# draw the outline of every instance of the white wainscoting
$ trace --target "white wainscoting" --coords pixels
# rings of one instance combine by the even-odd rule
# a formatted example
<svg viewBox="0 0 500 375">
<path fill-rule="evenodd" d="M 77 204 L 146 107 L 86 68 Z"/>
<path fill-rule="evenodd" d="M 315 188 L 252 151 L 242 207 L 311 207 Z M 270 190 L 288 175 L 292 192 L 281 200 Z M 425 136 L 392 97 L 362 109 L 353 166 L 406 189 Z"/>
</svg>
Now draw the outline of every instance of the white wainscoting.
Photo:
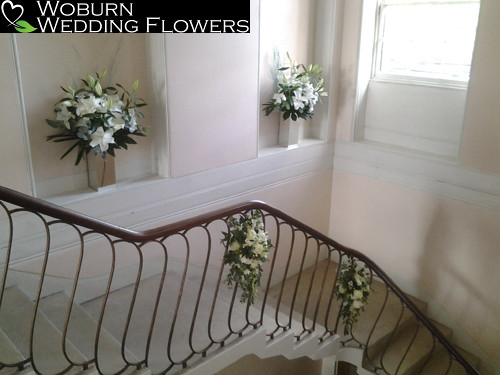
<svg viewBox="0 0 500 375">
<path fill-rule="evenodd" d="M 500 210 L 500 179 L 499 175 L 465 167 L 446 159 L 422 153 L 412 152 L 402 149 L 363 142 L 351 142 L 337 141 L 335 145 L 334 169 L 342 170 L 386 181 L 410 188 L 481 206 L 487 207 L 491 209 Z"/>
</svg>

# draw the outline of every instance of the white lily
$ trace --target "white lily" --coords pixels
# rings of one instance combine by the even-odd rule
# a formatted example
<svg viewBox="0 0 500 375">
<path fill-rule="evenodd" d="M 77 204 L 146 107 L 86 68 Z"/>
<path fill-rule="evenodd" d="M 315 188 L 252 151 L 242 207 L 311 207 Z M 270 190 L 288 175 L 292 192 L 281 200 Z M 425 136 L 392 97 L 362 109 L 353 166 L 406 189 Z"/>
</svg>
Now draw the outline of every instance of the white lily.
<svg viewBox="0 0 500 375">
<path fill-rule="evenodd" d="M 57 111 L 56 116 L 56 120 L 61 121 L 63 121 L 66 128 L 70 130 L 70 125 L 69 120 L 76 117 L 68 110 L 68 106 L 72 105 L 71 104 L 67 104 L 67 102 L 62 102 L 58 107 L 59 110 Z"/>
<path fill-rule="evenodd" d="M 129 118 L 128 125 L 129 131 L 133 133 L 134 132 L 137 130 L 137 120 L 135 110 L 132 108 L 128 110 Z"/>
<path fill-rule="evenodd" d="M 284 94 L 276 93 L 273 96 L 273 100 L 274 100 L 276 104 L 280 104 L 284 101 L 286 100 L 286 96 Z"/>
<path fill-rule="evenodd" d="M 303 93 L 301 88 L 296 89 L 298 90 L 294 90 L 293 103 L 295 109 L 298 110 L 303 109 L 305 106 L 306 101 L 307 103 L 307 98 L 303 96 Z"/>
<path fill-rule="evenodd" d="M 101 100 L 93 95 L 91 95 L 87 98 L 83 98 L 83 97 L 78 98 L 76 108 L 76 113 L 78 116 L 82 116 L 87 114 L 91 114 L 96 112 L 98 108 L 101 108 Z"/>
<path fill-rule="evenodd" d="M 99 127 L 94 133 L 90 135 L 91 139 L 90 146 L 93 147 L 99 146 L 101 150 L 101 151 L 105 152 L 109 149 L 109 144 L 111 144 L 115 143 L 113 136 L 114 131 L 115 130 L 111 129 L 104 131 L 102 127 Z"/>
</svg>

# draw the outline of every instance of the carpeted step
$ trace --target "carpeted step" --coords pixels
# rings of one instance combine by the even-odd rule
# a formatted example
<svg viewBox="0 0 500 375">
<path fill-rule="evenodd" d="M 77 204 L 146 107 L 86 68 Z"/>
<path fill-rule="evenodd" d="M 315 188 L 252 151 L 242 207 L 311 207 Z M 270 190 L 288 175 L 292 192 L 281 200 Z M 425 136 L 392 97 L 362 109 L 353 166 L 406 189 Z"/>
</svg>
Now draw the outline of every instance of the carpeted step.
<svg viewBox="0 0 500 375">
<path fill-rule="evenodd" d="M 315 267 L 310 267 L 304 270 L 301 275 L 296 275 L 288 277 L 281 292 L 281 284 L 275 286 L 269 290 L 270 304 L 281 312 L 290 313 L 292 302 L 294 306 L 292 313 L 299 320 L 304 312 L 306 317 L 331 331 L 335 331 L 342 336 L 344 327 L 340 319 L 337 323 L 340 305 L 340 301 L 333 297 L 333 290 L 338 264 L 333 261 L 324 260 Z M 401 303 L 399 299 L 391 292 L 387 290 L 386 285 L 376 279 L 372 280 L 372 291 L 364 310 L 361 314 L 353 330 L 354 340 L 362 343 L 367 342 L 369 346 L 376 346 L 383 342 L 397 327 L 401 327 L 411 321 L 414 316 Z M 415 304 L 425 312 L 426 307 L 425 303 L 414 298 L 410 297 Z"/>
<path fill-rule="evenodd" d="M 422 324 L 415 322 L 395 331 L 393 336 L 382 349 L 369 359 L 369 363 L 371 366 L 376 365 L 377 368 L 382 368 L 385 372 L 404 375 L 409 375 L 419 370 L 429 357 L 435 350 L 435 344 L 431 333 Z M 451 337 L 451 330 L 445 326 L 434 322 L 435 326 L 447 337 Z M 370 365 L 365 367 L 370 368 Z"/>
<path fill-rule="evenodd" d="M 443 348 L 439 348 L 430 358 L 428 362 L 423 366 L 421 373 L 423 375 L 468 375 L 463 366 L 456 361 L 451 359 L 450 354 Z M 477 369 L 479 364 L 479 360 L 476 356 L 462 349 L 458 348 L 458 350 L 463 357 L 474 367 Z"/>
</svg>

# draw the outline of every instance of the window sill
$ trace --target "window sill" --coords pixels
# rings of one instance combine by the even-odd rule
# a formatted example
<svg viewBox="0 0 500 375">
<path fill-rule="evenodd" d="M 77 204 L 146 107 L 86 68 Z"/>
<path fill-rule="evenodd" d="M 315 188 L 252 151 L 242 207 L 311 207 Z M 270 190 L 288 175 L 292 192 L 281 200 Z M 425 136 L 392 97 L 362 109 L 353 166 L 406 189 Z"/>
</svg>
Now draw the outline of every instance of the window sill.
<svg viewBox="0 0 500 375">
<path fill-rule="evenodd" d="M 302 148 L 311 146 L 315 146 L 327 143 L 322 140 L 310 138 L 305 139 L 300 139 L 298 146 L 288 148 L 283 146 L 278 145 L 266 147 L 259 149 L 258 157 L 263 157 L 280 153 L 293 150 L 298 148 Z"/>
<path fill-rule="evenodd" d="M 444 89 L 467 90 L 468 86 L 468 82 L 464 82 L 448 80 L 434 79 L 428 79 L 424 78 L 407 76 L 389 75 L 378 75 L 371 78 L 370 81 L 381 83 L 389 83 L 405 85 L 422 86 L 440 88 Z"/>
</svg>

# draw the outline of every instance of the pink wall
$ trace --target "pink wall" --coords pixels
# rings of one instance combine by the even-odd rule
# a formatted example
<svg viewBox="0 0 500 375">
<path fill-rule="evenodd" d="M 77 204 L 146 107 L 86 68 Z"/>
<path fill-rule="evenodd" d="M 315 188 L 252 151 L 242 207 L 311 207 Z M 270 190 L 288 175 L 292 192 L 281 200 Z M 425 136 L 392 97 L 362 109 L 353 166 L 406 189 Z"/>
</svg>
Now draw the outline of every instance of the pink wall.
<svg viewBox="0 0 500 375">
<path fill-rule="evenodd" d="M 330 221 L 330 235 L 340 242 L 363 251 L 384 269 L 403 289 L 420 297 L 429 303 L 429 314 L 453 328 L 453 339 L 482 358 L 482 374 L 495 374 L 499 372 L 500 334 L 500 295 L 497 288 L 500 283 L 500 213 L 497 206 L 487 202 L 498 202 L 498 186 L 490 186 L 497 178 L 500 171 L 500 90 L 499 53 L 500 49 L 499 28 L 500 2 L 493 0 L 482 0 L 476 45 L 470 82 L 460 157 L 455 161 L 439 161 L 444 165 L 453 165 L 455 185 L 450 184 L 448 192 L 443 188 L 439 196 L 427 191 L 423 182 L 418 190 L 409 182 L 419 181 L 419 175 L 398 179 L 398 170 L 391 170 L 393 179 L 382 179 L 378 170 L 361 175 L 362 168 L 357 171 L 335 169 L 332 184 L 332 201 Z M 337 141 L 348 145 L 353 138 L 354 130 L 356 83 L 359 31 L 359 23 L 362 0 L 345 1 L 344 28 L 338 116 L 336 126 Z M 460 171 L 478 173 L 473 183 L 487 188 L 491 196 L 480 205 L 450 198 L 456 189 L 460 189 Z M 393 159 L 396 166 L 399 152 L 394 152 Z M 440 183 L 440 176 L 435 176 L 434 182 Z M 356 154 L 352 163 L 358 163 Z"/>
<path fill-rule="evenodd" d="M 446 198 L 347 172 L 336 170 L 333 177 L 330 235 L 341 243 L 364 252 L 395 280 L 402 289 L 421 298 L 429 303 L 429 310 L 433 318 L 452 327 L 454 331 L 453 338 L 465 347 L 483 348 L 490 361 L 498 361 L 500 329 L 498 318 L 500 314 L 500 303 L 498 288 L 500 284 L 500 257 L 498 253 L 500 241 L 500 212 Z"/>
<path fill-rule="evenodd" d="M 243 36 L 221 35 L 173 35 L 166 38 L 168 97 L 167 102 L 170 128 L 171 168 L 172 177 L 177 177 L 254 158 L 257 154 L 258 126 L 257 118 L 258 98 L 258 32 Z"/>
<path fill-rule="evenodd" d="M 482 0 L 481 6 L 480 22 L 478 26 L 469 91 L 469 102 L 467 108 L 461 154 L 461 161 L 464 165 L 500 174 L 500 91 L 499 87 L 500 45 L 499 39 L 500 31 L 500 24 L 497 19 L 500 14 L 500 2 L 493 0 Z"/>
</svg>

